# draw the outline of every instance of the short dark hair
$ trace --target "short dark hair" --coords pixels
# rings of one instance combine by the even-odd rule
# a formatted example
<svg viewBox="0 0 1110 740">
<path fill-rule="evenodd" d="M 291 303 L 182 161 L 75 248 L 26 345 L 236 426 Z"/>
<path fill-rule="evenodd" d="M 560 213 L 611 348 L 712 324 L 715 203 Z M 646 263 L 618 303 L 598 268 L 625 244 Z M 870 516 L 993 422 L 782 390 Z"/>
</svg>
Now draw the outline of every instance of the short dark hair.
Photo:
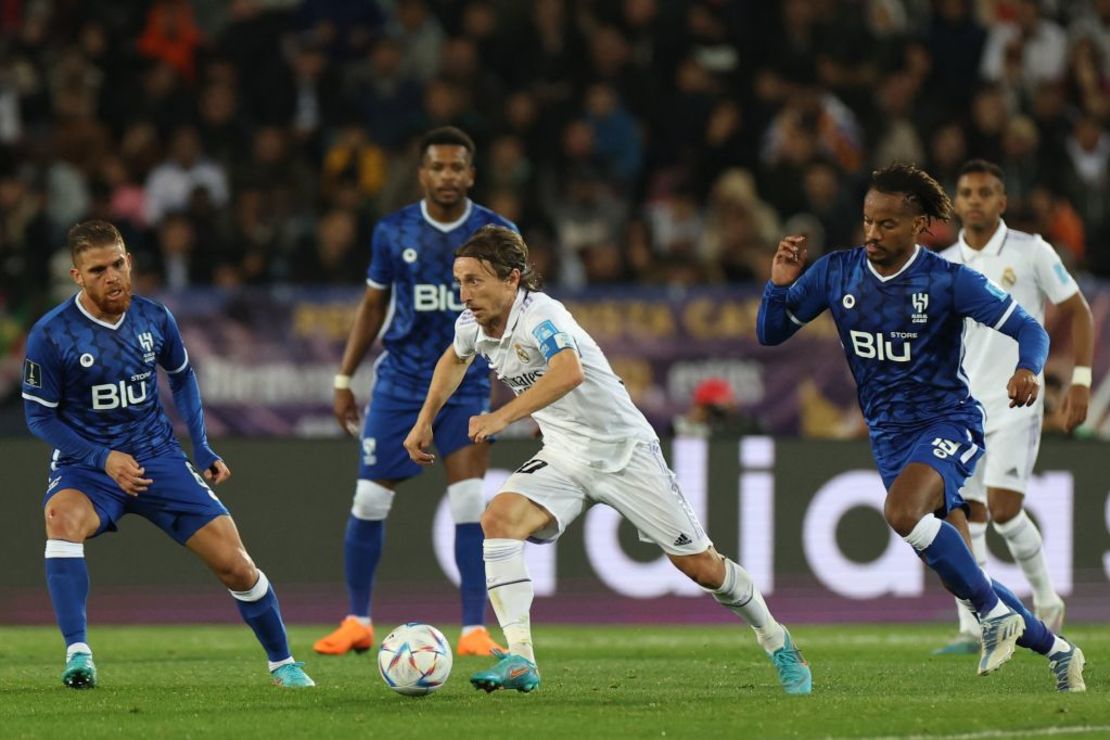
<svg viewBox="0 0 1110 740">
<path fill-rule="evenodd" d="M 489 263 L 496 275 L 501 279 L 507 279 L 514 268 L 520 271 L 520 285 L 530 290 L 538 290 L 542 285 L 542 278 L 528 262 L 528 248 L 521 236 L 511 229 L 494 225 L 486 225 L 477 231 L 455 251 L 455 257 L 468 257 Z"/>
<path fill-rule="evenodd" d="M 88 220 L 77 224 L 70 229 L 67 234 L 67 245 L 71 253 L 72 262 L 76 265 L 78 255 L 87 250 L 95 248 L 118 245 L 126 249 L 122 235 L 114 225 L 102 220 Z"/>
<path fill-rule="evenodd" d="M 947 221 L 952 211 L 952 203 L 944 188 L 928 173 L 912 164 L 906 163 L 894 163 L 885 168 L 873 171 L 869 188 L 887 194 L 899 194 L 922 214 L 931 219 Z"/>
<path fill-rule="evenodd" d="M 426 155 L 430 146 L 440 145 L 462 146 L 468 153 L 469 162 L 473 163 L 476 152 L 476 147 L 472 138 L 459 128 L 452 126 L 444 126 L 432 130 L 423 135 L 419 143 L 419 149 L 421 161 Z"/>
<path fill-rule="evenodd" d="M 961 177 L 967 174 L 978 173 L 987 174 L 996 178 L 1004 186 L 1004 176 L 1002 168 L 994 163 L 984 159 L 978 158 L 970 160 L 963 164 L 957 174 L 957 178 Z"/>
</svg>

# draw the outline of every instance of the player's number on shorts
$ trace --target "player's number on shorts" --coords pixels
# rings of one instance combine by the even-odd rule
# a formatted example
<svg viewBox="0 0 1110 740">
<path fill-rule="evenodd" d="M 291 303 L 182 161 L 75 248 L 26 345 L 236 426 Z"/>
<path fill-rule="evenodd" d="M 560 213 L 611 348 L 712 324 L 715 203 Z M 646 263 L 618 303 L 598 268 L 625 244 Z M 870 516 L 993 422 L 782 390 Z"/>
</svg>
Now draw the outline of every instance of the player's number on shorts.
<svg viewBox="0 0 1110 740">
<path fill-rule="evenodd" d="M 933 447 L 933 454 L 940 459 L 946 459 L 956 453 L 959 449 L 960 445 L 956 442 L 939 438 L 935 438 L 932 443 Z"/>
<path fill-rule="evenodd" d="M 363 456 L 363 463 L 368 466 L 376 464 L 376 438 L 365 438 L 362 440 Z"/>
<path fill-rule="evenodd" d="M 524 474 L 530 474 L 534 473 L 548 465 L 546 461 L 539 459 L 530 459 L 514 472 Z"/>
</svg>

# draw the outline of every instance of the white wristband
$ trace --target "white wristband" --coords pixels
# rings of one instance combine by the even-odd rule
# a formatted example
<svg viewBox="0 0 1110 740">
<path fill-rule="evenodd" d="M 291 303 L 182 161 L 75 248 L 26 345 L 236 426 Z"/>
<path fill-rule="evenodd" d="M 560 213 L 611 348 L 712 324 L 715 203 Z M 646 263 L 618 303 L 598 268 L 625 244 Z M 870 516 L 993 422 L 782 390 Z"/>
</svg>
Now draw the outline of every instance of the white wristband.
<svg viewBox="0 0 1110 740">
<path fill-rule="evenodd" d="M 1073 371 L 1071 384 L 1074 386 L 1084 386 L 1089 388 L 1092 383 L 1092 368 L 1087 366 L 1076 366 Z"/>
<path fill-rule="evenodd" d="M 333 387 L 336 390 L 346 390 L 351 388 L 351 375 L 338 374 L 334 376 Z"/>
</svg>

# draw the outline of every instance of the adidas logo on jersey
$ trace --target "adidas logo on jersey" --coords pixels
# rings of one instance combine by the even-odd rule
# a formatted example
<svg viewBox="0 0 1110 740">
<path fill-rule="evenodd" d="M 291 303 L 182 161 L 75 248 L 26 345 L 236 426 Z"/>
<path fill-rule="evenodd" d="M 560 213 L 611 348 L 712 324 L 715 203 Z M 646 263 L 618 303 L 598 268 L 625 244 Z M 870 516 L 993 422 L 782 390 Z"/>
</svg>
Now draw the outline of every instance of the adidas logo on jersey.
<svg viewBox="0 0 1110 740">
<path fill-rule="evenodd" d="M 674 541 L 673 545 L 678 546 L 689 545 L 692 541 L 685 533 L 681 533 Z"/>
</svg>

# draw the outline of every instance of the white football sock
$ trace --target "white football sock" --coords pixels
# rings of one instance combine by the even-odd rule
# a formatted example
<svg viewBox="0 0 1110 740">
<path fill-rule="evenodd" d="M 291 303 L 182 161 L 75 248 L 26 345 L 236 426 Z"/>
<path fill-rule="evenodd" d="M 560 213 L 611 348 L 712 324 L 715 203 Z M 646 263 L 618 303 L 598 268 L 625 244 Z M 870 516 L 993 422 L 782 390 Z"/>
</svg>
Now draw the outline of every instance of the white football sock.
<svg viewBox="0 0 1110 740">
<path fill-rule="evenodd" d="M 1051 583 L 1044 554 L 1042 536 L 1034 523 L 1023 509 L 1019 514 L 1009 521 L 1002 524 L 995 522 L 994 528 L 1005 540 L 1010 552 L 1023 571 L 1032 589 L 1034 605 L 1040 606 L 1056 602 L 1058 597 Z"/>
<path fill-rule="evenodd" d="M 530 609 L 534 595 L 533 585 L 527 570 L 524 558 L 524 541 L 499 538 L 486 538 L 483 543 L 483 555 L 489 599 L 508 643 L 509 651 L 535 663 L 535 659 L 530 627 Z"/>
<path fill-rule="evenodd" d="M 969 602 L 956 598 L 955 600 L 957 609 L 959 628 L 960 635 L 968 635 L 979 637 L 981 632 L 979 622 Z"/>
<path fill-rule="evenodd" d="M 67 645 L 66 658 L 67 663 L 72 658 L 75 653 L 86 653 L 92 656 L 92 651 L 90 646 L 83 642 L 76 642 L 78 643 L 73 643 L 68 646 Z"/>
<path fill-rule="evenodd" d="M 719 590 L 706 589 L 714 599 L 747 622 L 755 632 L 759 644 L 769 654 L 783 647 L 785 643 L 785 630 L 772 616 L 762 596 L 748 572 L 735 562 L 726 558 L 724 562 L 725 578 Z"/>
</svg>

